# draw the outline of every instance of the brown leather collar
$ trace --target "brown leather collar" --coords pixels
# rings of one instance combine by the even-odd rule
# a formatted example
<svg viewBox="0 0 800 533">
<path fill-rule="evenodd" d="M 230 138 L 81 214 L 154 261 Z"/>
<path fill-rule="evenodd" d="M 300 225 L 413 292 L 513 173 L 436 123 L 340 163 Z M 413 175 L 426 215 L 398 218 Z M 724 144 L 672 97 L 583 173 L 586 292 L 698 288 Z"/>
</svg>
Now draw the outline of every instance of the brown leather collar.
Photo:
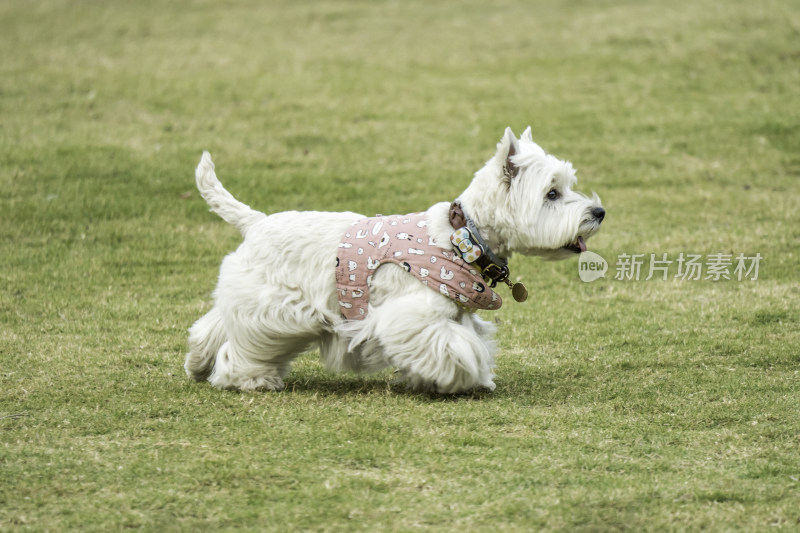
<svg viewBox="0 0 800 533">
<path fill-rule="evenodd" d="M 453 202 L 450 207 L 449 216 L 449 221 L 454 230 L 456 230 L 467 226 L 466 217 L 461 206 L 458 202 Z"/>
<path fill-rule="evenodd" d="M 473 263 L 479 267 L 483 276 L 491 285 L 491 287 L 495 287 L 497 282 L 507 282 L 509 273 L 507 262 L 504 258 L 497 257 L 489 248 L 485 242 L 479 242 L 484 253 Z M 454 230 L 466 227 L 474 237 L 482 241 L 480 235 L 476 235 L 477 231 L 473 224 L 469 224 L 467 215 L 465 214 L 461 205 L 456 201 L 451 204 L 449 212 L 449 221 Z"/>
<path fill-rule="evenodd" d="M 528 297 L 528 291 L 522 283 L 512 283 L 509 279 L 510 274 L 506 259 L 498 257 L 492 252 L 487 243 L 483 242 L 475 225 L 465 214 L 461 205 L 456 201 L 451 204 L 449 212 L 449 221 L 454 230 L 466 227 L 474 238 L 481 241 L 480 245 L 483 252 L 474 264 L 478 266 L 484 279 L 494 288 L 498 282 L 503 282 L 511 288 L 513 298 L 520 303 L 526 301 Z"/>
</svg>

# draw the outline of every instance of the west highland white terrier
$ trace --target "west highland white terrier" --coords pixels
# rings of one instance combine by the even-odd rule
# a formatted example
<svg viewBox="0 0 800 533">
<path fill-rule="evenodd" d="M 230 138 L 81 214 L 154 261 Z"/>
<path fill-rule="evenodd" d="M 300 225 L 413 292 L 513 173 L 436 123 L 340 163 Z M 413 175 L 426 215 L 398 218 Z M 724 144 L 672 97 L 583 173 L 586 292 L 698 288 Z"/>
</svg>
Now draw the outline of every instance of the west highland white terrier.
<svg viewBox="0 0 800 533">
<path fill-rule="evenodd" d="M 518 140 L 509 127 L 497 146 L 497 150 L 456 201 L 436 203 L 423 213 L 368 218 L 352 212 L 282 212 L 267 216 L 236 200 L 218 181 L 210 155 L 205 151 L 196 170 L 197 188 L 216 214 L 239 229 L 245 239 L 237 250 L 223 259 L 212 309 L 191 327 L 185 367 L 188 376 L 228 390 L 281 390 L 293 359 L 316 345 L 326 366 L 333 371 L 373 372 L 393 366 L 412 389 L 456 394 L 478 388 L 494 390 L 494 324 L 479 318 L 474 309 L 498 309 L 502 303 L 495 284 L 507 284 L 518 302 L 528 296 L 523 286 L 509 281 L 508 259 L 514 252 L 558 260 L 586 250 L 586 240 L 598 231 L 605 214 L 597 194 L 590 198 L 572 190 L 577 180 L 572 165 L 549 155 L 532 140 L 529 127 Z"/>
</svg>

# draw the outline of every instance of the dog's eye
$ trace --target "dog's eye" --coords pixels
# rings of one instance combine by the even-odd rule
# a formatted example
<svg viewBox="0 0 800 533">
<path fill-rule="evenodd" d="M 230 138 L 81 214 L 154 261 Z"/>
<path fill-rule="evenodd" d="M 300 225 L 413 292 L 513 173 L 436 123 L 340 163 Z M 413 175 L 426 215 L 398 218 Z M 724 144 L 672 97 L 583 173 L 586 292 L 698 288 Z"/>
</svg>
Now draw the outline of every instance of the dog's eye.
<svg viewBox="0 0 800 533">
<path fill-rule="evenodd" d="M 557 200 L 560 196 L 559 192 L 557 190 L 553 189 L 547 193 L 547 198 L 552 201 L 553 201 Z"/>
</svg>

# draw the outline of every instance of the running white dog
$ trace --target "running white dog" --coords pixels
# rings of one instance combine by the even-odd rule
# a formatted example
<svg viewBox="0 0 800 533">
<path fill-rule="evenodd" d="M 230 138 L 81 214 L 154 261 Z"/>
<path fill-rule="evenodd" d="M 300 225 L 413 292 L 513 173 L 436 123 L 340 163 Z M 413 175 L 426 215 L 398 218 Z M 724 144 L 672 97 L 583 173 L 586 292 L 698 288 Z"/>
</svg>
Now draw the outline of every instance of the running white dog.
<svg viewBox="0 0 800 533">
<path fill-rule="evenodd" d="M 283 212 L 267 216 L 236 200 L 218 181 L 210 155 L 205 151 L 195 173 L 198 189 L 213 211 L 242 232 L 245 241 L 223 260 L 212 310 L 191 327 L 185 369 L 197 381 L 207 379 L 218 388 L 246 390 L 280 390 L 293 358 L 316 345 L 330 370 L 368 372 L 394 366 L 411 388 L 452 394 L 479 388 L 494 389 L 494 326 L 473 312 L 474 308 L 493 309 L 502 304 L 497 292 L 491 290 L 499 281 L 510 285 L 507 260 L 513 252 L 557 260 L 586 250 L 585 241 L 598 231 L 605 213 L 596 194 L 590 199 L 572 190 L 577 180 L 572 165 L 545 153 L 532 139 L 529 127 L 518 140 L 508 128 L 494 154 L 456 201 L 433 204 L 425 213 L 368 219 L 354 212 Z M 513 292 L 518 302 L 527 296 L 523 286 L 516 285 Z"/>
</svg>

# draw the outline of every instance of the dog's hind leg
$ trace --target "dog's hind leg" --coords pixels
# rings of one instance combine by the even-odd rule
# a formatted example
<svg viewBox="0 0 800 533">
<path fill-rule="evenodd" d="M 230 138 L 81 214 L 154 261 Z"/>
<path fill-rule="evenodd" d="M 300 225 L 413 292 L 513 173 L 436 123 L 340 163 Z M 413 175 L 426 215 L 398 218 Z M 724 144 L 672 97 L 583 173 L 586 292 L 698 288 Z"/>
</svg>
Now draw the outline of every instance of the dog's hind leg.
<svg viewBox="0 0 800 533">
<path fill-rule="evenodd" d="M 292 361 L 304 348 L 287 349 L 280 352 L 274 351 L 267 354 L 263 352 L 256 354 L 250 353 L 243 347 L 228 340 L 220 349 L 212 372 L 208 380 L 213 386 L 223 389 L 246 391 L 279 391 L 284 389 L 283 379 L 289 372 Z"/>
<path fill-rule="evenodd" d="M 190 348 L 184 366 L 188 376 L 197 381 L 208 379 L 214 386 L 226 389 L 249 390 L 281 390 L 283 386 L 282 378 L 289 372 L 291 361 L 309 344 L 307 339 L 293 341 L 284 339 L 272 342 L 267 337 L 260 337 L 256 344 L 251 337 L 248 342 L 240 338 L 229 339 L 220 311 L 215 307 L 190 328 L 189 344 Z"/>
<path fill-rule="evenodd" d="M 197 381 L 205 380 L 211 373 L 218 352 L 226 340 L 224 324 L 218 309 L 215 307 L 196 322 L 189 330 L 189 351 L 186 357 L 184 367 L 188 376 Z"/>
<path fill-rule="evenodd" d="M 222 389 L 239 390 L 278 391 L 284 388 L 280 369 L 265 365 L 256 363 L 240 354 L 241 348 L 228 341 L 224 343 L 219 352 L 212 372 L 208 381 L 214 386 Z"/>
<path fill-rule="evenodd" d="M 218 353 L 209 381 L 213 386 L 225 389 L 247 391 L 251 390 L 260 391 L 281 391 L 284 387 L 283 378 L 288 374 L 293 359 L 303 352 L 309 343 L 308 339 L 295 339 L 269 345 L 238 342 L 234 339 L 223 344 Z"/>
</svg>

